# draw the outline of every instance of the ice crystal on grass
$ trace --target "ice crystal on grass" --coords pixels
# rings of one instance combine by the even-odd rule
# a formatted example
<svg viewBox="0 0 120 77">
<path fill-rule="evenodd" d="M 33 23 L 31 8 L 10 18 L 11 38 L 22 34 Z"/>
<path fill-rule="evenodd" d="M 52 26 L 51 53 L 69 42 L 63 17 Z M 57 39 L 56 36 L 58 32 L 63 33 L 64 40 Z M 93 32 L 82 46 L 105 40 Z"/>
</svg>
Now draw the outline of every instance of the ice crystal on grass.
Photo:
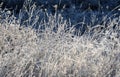
<svg viewBox="0 0 120 77">
<path fill-rule="evenodd" d="M 21 24 L 21 19 L 15 17 L 11 15 L 6 15 L 6 12 L 1 11 L 1 15 L 2 17 L 6 16 L 7 18 L 0 19 L 0 72 L 0 77 L 119 77 L 120 75 L 120 23 L 120 17 L 117 17 L 106 20 L 105 21 L 103 17 L 104 23 L 100 25 L 98 24 L 94 26 L 90 25 L 87 25 L 86 28 L 85 32 L 81 35 L 81 31 L 77 32 L 76 32 L 75 28 L 75 25 L 73 25 L 69 22 L 63 19 L 61 15 L 56 13 L 53 15 L 46 12 L 42 14 L 44 14 L 46 18 L 40 19 L 42 20 L 37 19 L 33 20 L 34 16 L 37 17 L 41 17 L 37 14 L 33 15 L 34 11 L 39 11 L 34 9 L 28 10 L 33 12 L 32 14 L 28 13 L 29 15 L 25 24 Z M 27 12 L 27 8 L 26 11 L 22 12 L 21 10 L 20 16 L 26 12 Z M 34 25 L 38 25 L 37 29 L 35 29 Z M 76 33 L 75 32 L 79 34 L 77 35 L 73 35 Z"/>
</svg>

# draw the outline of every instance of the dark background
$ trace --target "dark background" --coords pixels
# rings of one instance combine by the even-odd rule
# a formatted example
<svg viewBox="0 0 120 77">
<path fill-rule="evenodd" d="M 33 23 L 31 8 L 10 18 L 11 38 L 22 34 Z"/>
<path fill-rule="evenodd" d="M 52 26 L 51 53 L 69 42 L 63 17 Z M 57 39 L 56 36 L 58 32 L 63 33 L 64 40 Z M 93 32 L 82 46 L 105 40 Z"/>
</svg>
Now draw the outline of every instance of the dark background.
<svg viewBox="0 0 120 77">
<path fill-rule="evenodd" d="M 91 25 L 89 26 L 101 25 L 105 25 L 106 22 L 106 25 L 109 21 L 109 17 L 111 19 L 115 17 L 119 17 L 120 13 L 120 11 L 117 9 L 120 9 L 120 0 L 28 0 L 33 4 L 35 3 L 37 7 L 41 8 L 39 10 L 43 9 L 42 10 L 44 11 L 44 9 L 47 9 L 47 13 L 49 13 L 50 15 L 50 13 L 54 14 L 56 11 L 54 7 L 54 5 L 58 5 L 57 12 L 58 13 L 60 13 L 65 20 L 69 21 L 69 18 L 71 23 L 73 25 L 75 25 L 76 31 L 76 33 L 78 29 L 79 30 L 84 33 L 86 29 L 86 25 L 87 26 Z M 0 0 L 0 3 L 3 3 L 2 8 L 3 9 L 7 8 L 8 9 L 12 11 L 16 14 L 16 18 L 17 16 L 22 8 L 25 2 L 27 3 L 25 0 Z M 21 21 L 22 22 L 20 23 L 25 25 L 24 21 L 25 21 L 30 17 L 27 14 L 23 13 L 22 14 Z M 44 16 L 43 12 L 41 12 L 40 15 L 38 15 L 40 19 L 41 20 Z M 33 15 L 33 19 L 34 17 L 36 15 Z M 29 1 L 28 3 L 29 4 Z M 115 14 L 117 15 L 114 15 Z M 38 23 L 39 25 L 39 22 Z"/>
<path fill-rule="evenodd" d="M 105 11 L 108 10 L 106 11 L 110 10 L 109 11 L 113 9 L 119 5 L 120 5 L 120 0 L 32 0 L 32 2 L 35 2 L 37 6 L 43 6 L 40 8 L 45 8 L 53 10 L 53 5 L 57 4 L 58 5 L 58 9 L 60 10 L 63 9 L 63 5 L 65 8 L 70 8 L 74 6 L 77 8 L 75 9 L 79 9 L 84 11 L 85 10 L 89 8 L 89 7 L 93 10 L 100 10 L 100 9 Z M 22 7 L 25 0 L 0 0 L 0 3 L 4 2 L 3 3 L 3 7 L 2 5 L 3 10 L 5 8 L 7 8 L 11 10 L 15 10 L 19 12 L 19 11 Z"/>
</svg>

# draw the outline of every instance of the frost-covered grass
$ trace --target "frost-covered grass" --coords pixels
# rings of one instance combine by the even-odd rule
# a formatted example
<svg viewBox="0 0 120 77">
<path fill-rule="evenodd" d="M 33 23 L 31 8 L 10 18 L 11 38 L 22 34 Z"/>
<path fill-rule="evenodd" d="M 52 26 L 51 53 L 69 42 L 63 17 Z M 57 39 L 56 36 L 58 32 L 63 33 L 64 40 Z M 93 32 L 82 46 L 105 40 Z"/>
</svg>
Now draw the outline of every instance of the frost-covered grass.
<svg viewBox="0 0 120 77">
<path fill-rule="evenodd" d="M 28 10 L 24 9 L 19 15 L 18 19 L 11 15 L 9 11 L 1 11 L 0 14 L 0 68 L 0 77 L 120 77 L 120 18 L 119 16 L 114 18 L 103 19 L 104 21 L 102 25 L 96 24 L 95 26 L 89 25 L 86 26 L 84 34 L 81 35 L 81 31 L 79 30 L 76 32 L 75 25 L 72 25 L 70 21 L 68 21 L 64 20 L 62 16 L 60 14 L 56 14 L 56 12 L 54 15 L 46 13 L 41 14 L 46 16 L 43 17 L 45 18 L 39 20 L 41 13 L 41 11 L 37 10 L 36 9 L 34 5 Z M 24 18 L 24 14 L 28 16 L 28 19 L 23 20 L 22 15 Z M 75 33 L 79 34 L 75 36 Z M 35 30 L 36 26 L 37 24 L 37 30 L 36 28 Z M 22 22 L 25 21 L 24 23 Z"/>
</svg>

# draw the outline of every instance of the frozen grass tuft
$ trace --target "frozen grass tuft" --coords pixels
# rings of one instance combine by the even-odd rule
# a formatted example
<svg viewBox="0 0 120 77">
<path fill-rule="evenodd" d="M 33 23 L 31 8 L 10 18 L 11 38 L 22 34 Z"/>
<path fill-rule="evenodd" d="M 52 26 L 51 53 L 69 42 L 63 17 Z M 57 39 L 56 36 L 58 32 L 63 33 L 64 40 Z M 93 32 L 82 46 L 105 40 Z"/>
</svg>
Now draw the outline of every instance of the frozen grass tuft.
<svg viewBox="0 0 120 77">
<path fill-rule="evenodd" d="M 63 19 L 63 18 L 60 14 L 56 14 L 54 15 L 45 13 L 46 17 L 47 18 L 40 21 L 41 20 L 34 20 L 33 24 L 31 24 L 31 22 L 34 17 L 32 19 L 32 16 L 38 17 L 33 14 L 29 14 L 28 18 L 28 22 L 27 22 L 24 27 L 24 24 L 19 23 L 21 21 L 19 18 L 17 19 L 12 16 L 6 15 L 6 13 L 1 13 L 2 17 L 7 16 L 7 19 L 0 19 L 0 72 L 0 77 L 120 77 L 120 17 L 112 18 L 114 19 L 110 19 L 106 22 L 104 20 L 105 24 L 93 26 L 87 26 L 86 29 L 87 29 L 84 34 L 80 36 L 74 35 L 76 31 L 75 30 L 74 25 L 71 25 L 71 23 Z M 35 23 L 39 25 L 39 26 L 36 31 L 36 29 L 34 29 L 35 25 Z M 76 32 L 79 34 L 82 32 Z M 36 21 L 40 23 L 36 23 L 36 22 Z"/>
</svg>

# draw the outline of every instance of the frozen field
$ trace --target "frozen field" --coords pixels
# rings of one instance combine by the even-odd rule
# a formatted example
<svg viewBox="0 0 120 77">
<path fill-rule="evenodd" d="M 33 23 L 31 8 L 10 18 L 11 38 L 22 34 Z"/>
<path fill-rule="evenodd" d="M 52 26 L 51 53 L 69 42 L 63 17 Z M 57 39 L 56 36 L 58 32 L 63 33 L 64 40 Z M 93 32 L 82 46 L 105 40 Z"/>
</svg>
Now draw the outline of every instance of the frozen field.
<svg viewBox="0 0 120 77">
<path fill-rule="evenodd" d="M 91 9 L 85 10 L 87 11 L 82 12 L 73 8 L 70 9 L 62 12 L 56 9 L 54 13 L 51 13 L 49 10 L 45 9 L 41 9 L 34 4 L 32 5 L 28 2 L 26 3 L 25 3 L 21 10 L 18 14 L 14 14 L 14 12 L 10 11 L 9 10 L 0 8 L 0 77 L 120 77 L 120 15 L 119 10 L 115 10 L 120 8 L 119 7 L 119 6 L 110 11 L 105 12 L 95 11 Z"/>
</svg>

